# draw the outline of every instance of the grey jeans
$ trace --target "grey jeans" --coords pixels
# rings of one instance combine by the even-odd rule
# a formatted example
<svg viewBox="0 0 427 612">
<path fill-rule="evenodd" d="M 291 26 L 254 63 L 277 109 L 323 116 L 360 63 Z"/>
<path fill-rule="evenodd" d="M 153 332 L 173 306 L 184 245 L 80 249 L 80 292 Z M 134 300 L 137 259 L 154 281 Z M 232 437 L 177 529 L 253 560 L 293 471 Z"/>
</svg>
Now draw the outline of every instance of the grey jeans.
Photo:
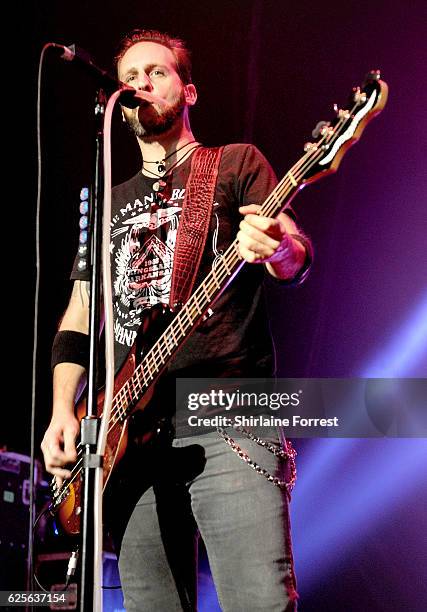
<svg viewBox="0 0 427 612">
<path fill-rule="evenodd" d="M 173 440 L 173 447 L 147 450 L 144 462 L 146 466 L 135 471 L 142 494 L 123 524 L 119 568 L 127 611 L 171 612 L 176 610 L 197 611 L 197 539 L 199 532 L 204 540 L 221 608 L 225 612 L 292 612 L 296 610 L 297 593 L 293 566 L 287 498 L 287 493 L 253 470 L 234 453 L 216 431 L 202 436 Z M 287 466 L 266 449 L 245 438 L 238 438 L 238 442 L 251 458 L 272 474 L 283 478 Z"/>
</svg>

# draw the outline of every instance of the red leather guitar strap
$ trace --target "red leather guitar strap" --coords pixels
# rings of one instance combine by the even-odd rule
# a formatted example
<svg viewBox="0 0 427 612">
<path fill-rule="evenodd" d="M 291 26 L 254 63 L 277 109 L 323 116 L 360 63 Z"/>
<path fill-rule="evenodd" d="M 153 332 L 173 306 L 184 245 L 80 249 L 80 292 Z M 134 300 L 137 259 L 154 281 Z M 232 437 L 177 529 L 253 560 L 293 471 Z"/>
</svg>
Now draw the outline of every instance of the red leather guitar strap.
<svg viewBox="0 0 427 612">
<path fill-rule="evenodd" d="M 199 148 L 193 154 L 189 179 L 188 179 L 177 236 L 174 257 L 170 298 L 170 306 L 173 308 L 186 302 L 190 296 L 194 285 L 207 238 L 213 207 L 213 202 L 219 167 L 223 146 L 213 148 Z"/>
</svg>

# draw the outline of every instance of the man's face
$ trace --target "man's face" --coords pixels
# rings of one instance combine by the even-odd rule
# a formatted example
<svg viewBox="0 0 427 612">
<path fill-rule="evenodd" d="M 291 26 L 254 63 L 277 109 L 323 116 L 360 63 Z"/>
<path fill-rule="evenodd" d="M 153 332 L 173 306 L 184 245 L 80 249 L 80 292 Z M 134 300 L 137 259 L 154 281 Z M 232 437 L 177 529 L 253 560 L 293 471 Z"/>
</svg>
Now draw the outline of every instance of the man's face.
<svg viewBox="0 0 427 612">
<path fill-rule="evenodd" d="M 124 115 L 130 127 L 139 138 L 158 136 L 171 130 L 178 118 L 182 117 L 183 112 L 186 105 L 186 95 L 184 86 L 176 70 L 175 58 L 171 50 L 164 46 L 154 42 L 144 41 L 135 44 L 127 51 L 118 63 L 118 76 L 120 80 L 133 87 L 153 94 L 159 97 L 164 101 L 164 105 L 145 103 L 134 109 L 123 108 Z"/>
</svg>

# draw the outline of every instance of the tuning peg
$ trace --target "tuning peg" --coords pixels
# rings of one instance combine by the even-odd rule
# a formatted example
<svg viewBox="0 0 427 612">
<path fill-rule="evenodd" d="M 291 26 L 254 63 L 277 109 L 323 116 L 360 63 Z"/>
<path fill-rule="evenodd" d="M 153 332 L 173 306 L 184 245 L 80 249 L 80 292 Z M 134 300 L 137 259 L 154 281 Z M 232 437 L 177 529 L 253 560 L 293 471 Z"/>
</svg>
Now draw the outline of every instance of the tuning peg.
<svg viewBox="0 0 427 612">
<path fill-rule="evenodd" d="M 335 103 L 334 108 L 334 110 L 339 119 L 343 119 L 346 120 L 350 118 L 350 111 L 347 109 L 340 109 Z"/>
<path fill-rule="evenodd" d="M 354 97 L 353 95 L 354 101 L 358 104 L 364 104 L 366 101 L 367 97 L 366 92 L 362 92 L 360 87 L 357 87 L 353 89 L 354 93 Z"/>
<path fill-rule="evenodd" d="M 381 79 L 381 72 L 378 68 L 378 70 L 372 70 L 367 73 L 365 80 L 365 82 L 368 82 L 377 81 Z"/>
<path fill-rule="evenodd" d="M 305 152 L 314 151 L 318 148 L 316 144 L 311 142 L 308 142 L 304 144 L 304 150 Z"/>
<path fill-rule="evenodd" d="M 331 129 L 330 126 L 330 122 L 328 121 L 320 121 L 316 126 L 312 132 L 313 139 L 314 138 L 318 138 L 320 134 L 321 135 L 323 136 Z"/>
</svg>

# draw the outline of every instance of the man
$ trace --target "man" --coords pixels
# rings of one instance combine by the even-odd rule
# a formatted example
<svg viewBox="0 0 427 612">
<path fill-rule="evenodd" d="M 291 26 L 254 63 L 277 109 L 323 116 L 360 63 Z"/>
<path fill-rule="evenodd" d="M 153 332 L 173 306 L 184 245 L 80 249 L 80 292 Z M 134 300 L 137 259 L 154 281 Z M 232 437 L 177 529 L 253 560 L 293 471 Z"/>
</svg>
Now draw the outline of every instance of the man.
<svg viewBox="0 0 427 612">
<path fill-rule="evenodd" d="M 286 491 L 283 481 L 288 465 L 276 431 L 266 440 L 244 438 L 240 452 L 225 432 L 213 432 L 188 438 L 159 437 L 125 461 L 126 471 L 118 480 L 120 504 L 111 501 L 113 532 L 120 553 L 119 566 L 127 610 L 196 610 L 196 565 L 195 546 L 198 531 L 203 536 L 222 610 L 236 612 L 296 610 L 296 601 Z M 123 117 L 137 137 L 142 157 L 142 172 L 113 190 L 111 240 L 117 366 L 122 362 L 136 338 L 138 329 L 152 319 L 157 305 L 170 303 L 177 238 L 186 190 L 193 176 L 190 163 L 201 147 L 191 132 L 189 110 L 197 101 L 197 91 L 191 80 L 189 53 L 181 41 L 155 31 L 132 32 L 122 42 L 117 58 L 118 78 L 138 90 L 142 103 L 137 109 L 122 108 Z M 209 229 L 197 275 L 197 285 L 219 260 L 237 233 L 240 255 L 248 264 L 214 305 L 212 316 L 202 323 L 168 365 L 167 381 L 182 376 L 271 376 L 274 370 L 273 353 L 262 295 L 264 270 L 287 285 L 302 279 L 311 260 L 310 245 L 286 213 L 275 219 L 257 215 L 260 204 L 276 185 L 273 172 L 261 154 L 252 145 L 227 145 L 220 156 Z M 61 480 L 71 475 L 65 464 L 76 460 L 75 439 L 80 428 L 72 407 L 77 388 L 85 368 L 84 345 L 88 327 L 87 276 L 73 269 L 74 289 L 53 348 L 54 383 L 53 416 L 42 443 L 47 470 Z M 168 405 L 170 384 L 159 382 L 153 404 Z M 250 457 L 253 470 L 236 452 Z M 275 483 L 263 477 L 271 474 Z"/>
</svg>

